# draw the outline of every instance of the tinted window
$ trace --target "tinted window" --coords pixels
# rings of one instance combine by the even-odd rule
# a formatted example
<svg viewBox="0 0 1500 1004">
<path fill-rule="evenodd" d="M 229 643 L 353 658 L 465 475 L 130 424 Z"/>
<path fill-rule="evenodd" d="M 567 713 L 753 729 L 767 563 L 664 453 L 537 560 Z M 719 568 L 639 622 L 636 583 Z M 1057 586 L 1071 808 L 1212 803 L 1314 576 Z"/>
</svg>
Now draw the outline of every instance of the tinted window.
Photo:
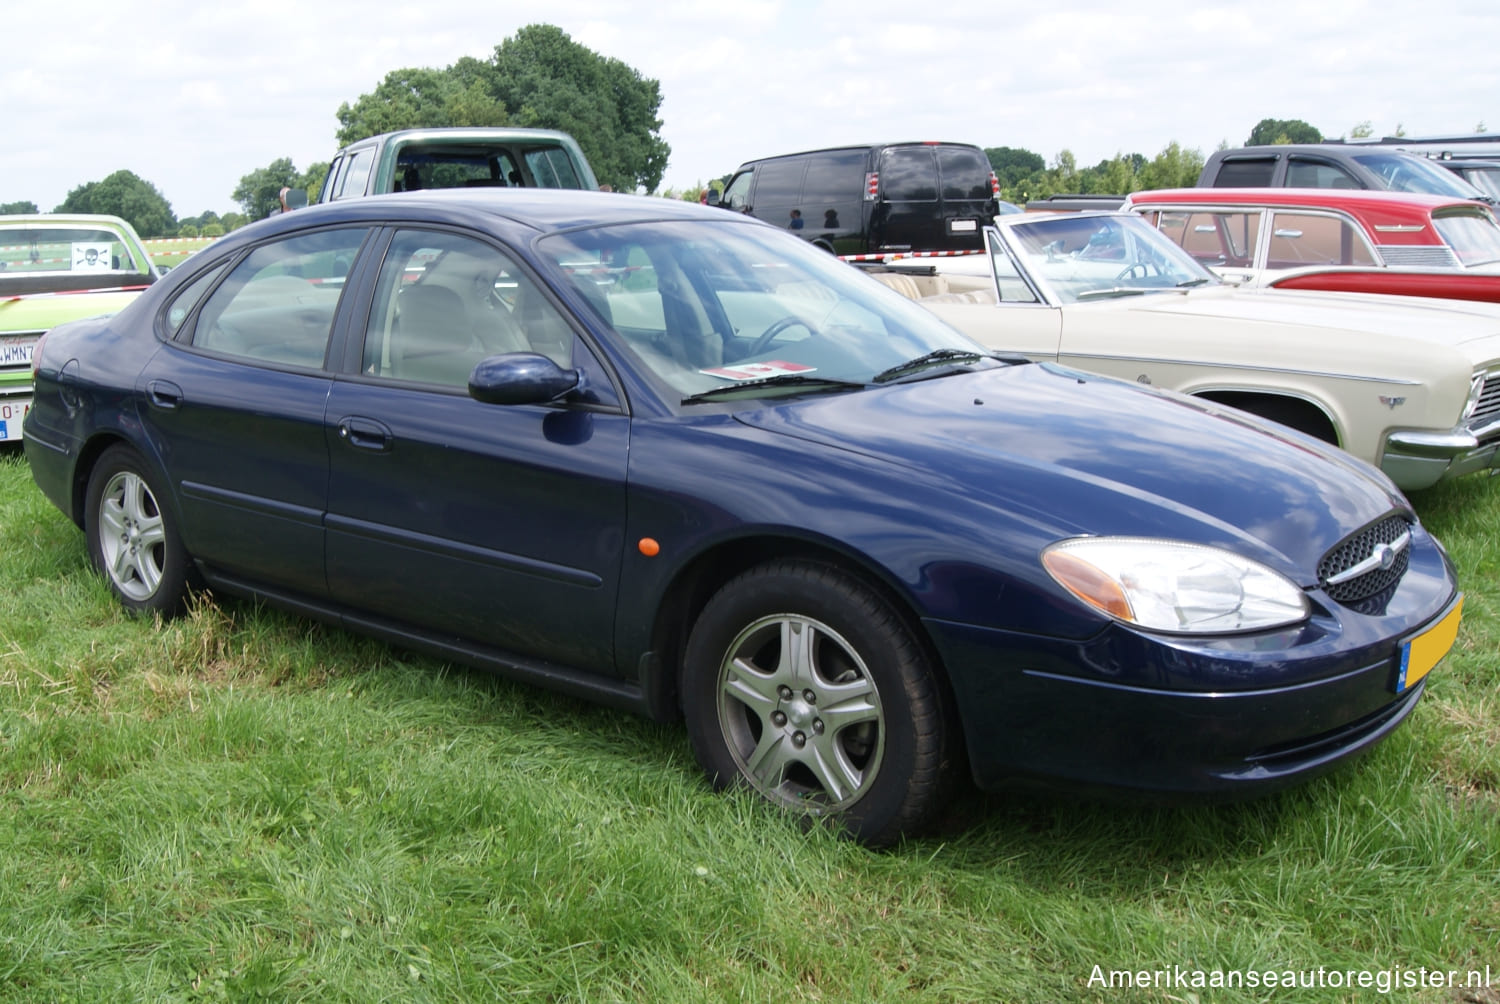
<svg viewBox="0 0 1500 1004">
<path fill-rule="evenodd" d="M 1267 187 L 1271 185 L 1277 159 L 1271 157 L 1226 159 L 1221 161 L 1218 172 L 1213 180 L 1213 187 Z"/>
<path fill-rule="evenodd" d="M 992 197 L 990 181 L 991 168 L 988 160 L 981 151 L 962 147 L 943 146 L 936 149 L 944 199 L 960 200 L 986 200 Z"/>
<path fill-rule="evenodd" d="M 238 265 L 208 298 L 199 315 L 191 343 L 196 347 L 264 362 L 310 367 L 322 367 L 334 315 L 347 273 L 367 233 L 361 228 L 298 235 L 258 247 Z"/>
<path fill-rule="evenodd" d="M 1470 185 L 1445 168 L 1425 158 L 1405 153 L 1361 153 L 1354 158 L 1359 164 L 1380 176 L 1384 185 L 1391 190 L 1444 195 L 1463 198 L 1476 198 L 1479 193 Z"/>
<path fill-rule="evenodd" d="M 557 147 L 532 148 L 524 152 L 523 157 L 536 185 L 540 187 L 552 188 L 581 189 L 583 184 L 567 151 Z"/>
<path fill-rule="evenodd" d="M 347 158 L 342 177 L 338 180 L 338 186 L 333 195 L 334 199 L 363 195 L 373 165 L 374 155 L 373 149 L 368 148 L 351 153 Z"/>
<path fill-rule="evenodd" d="M 166 326 L 170 337 L 175 338 L 192 311 L 202 299 L 209 289 L 224 271 L 226 266 L 222 266 L 208 272 L 193 281 L 173 298 L 166 314 Z"/>
<path fill-rule="evenodd" d="M 805 180 L 803 184 L 804 201 L 843 200 L 858 196 L 863 188 L 867 155 L 865 150 L 849 150 L 816 155 L 809 159 Z"/>
<path fill-rule="evenodd" d="M 756 168 L 757 181 L 755 195 L 756 203 L 794 203 L 799 201 L 803 177 L 807 164 L 807 158 L 791 158 L 762 163 Z"/>
<path fill-rule="evenodd" d="M 886 149 L 883 153 L 879 169 L 881 190 L 885 198 L 892 201 L 936 201 L 938 196 L 936 166 L 931 147 L 895 147 Z"/>
<path fill-rule="evenodd" d="M 1285 185 L 1291 187 L 1336 189 L 1355 189 L 1363 187 L 1350 172 L 1331 162 L 1293 157 L 1289 159 Z"/>
</svg>

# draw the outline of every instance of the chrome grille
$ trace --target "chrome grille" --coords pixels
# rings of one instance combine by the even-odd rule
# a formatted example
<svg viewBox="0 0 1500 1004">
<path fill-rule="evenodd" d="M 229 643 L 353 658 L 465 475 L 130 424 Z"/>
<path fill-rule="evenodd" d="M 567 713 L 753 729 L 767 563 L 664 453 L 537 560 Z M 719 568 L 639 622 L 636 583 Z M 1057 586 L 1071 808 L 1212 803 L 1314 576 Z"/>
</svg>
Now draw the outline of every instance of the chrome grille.
<svg viewBox="0 0 1500 1004">
<path fill-rule="evenodd" d="M 1491 373 L 1485 376 L 1482 390 L 1475 408 L 1465 424 L 1470 428 L 1483 427 L 1500 418 L 1500 373 Z"/>
<path fill-rule="evenodd" d="M 1418 266 L 1452 268 L 1461 265 L 1451 248 L 1441 246 L 1379 245 L 1379 251 L 1386 264 L 1393 266 Z"/>
<path fill-rule="evenodd" d="M 1331 599 L 1346 606 L 1355 606 L 1369 601 L 1380 600 L 1396 585 L 1408 567 L 1412 524 L 1403 516 L 1391 516 L 1370 525 L 1346 538 L 1328 552 L 1319 563 L 1317 572 L 1319 583 Z"/>
</svg>

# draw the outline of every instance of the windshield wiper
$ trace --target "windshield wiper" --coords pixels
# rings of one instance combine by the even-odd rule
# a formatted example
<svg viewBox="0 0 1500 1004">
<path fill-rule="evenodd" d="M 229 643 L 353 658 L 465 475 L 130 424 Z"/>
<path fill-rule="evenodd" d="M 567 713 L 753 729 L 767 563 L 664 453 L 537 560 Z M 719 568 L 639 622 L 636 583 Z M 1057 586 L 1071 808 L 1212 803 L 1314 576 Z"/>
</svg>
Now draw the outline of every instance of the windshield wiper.
<svg viewBox="0 0 1500 1004">
<path fill-rule="evenodd" d="M 860 382 L 792 373 L 783 373 L 767 377 L 751 380 L 744 380 L 711 388 L 685 397 L 681 400 L 681 404 L 692 404 L 730 396 L 735 393 L 769 387 L 802 387 L 830 391 L 864 389 L 867 385 Z"/>
<path fill-rule="evenodd" d="M 1147 292 L 1161 292 L 1160 288 L 1148 290 L 1143 288 L 1121 287 L 1108 288 L 1084 291 L 1077 294 L 1075 299 L 1079 301 L 1096 298 L 1111 298 L 1142 295 Z"/>
<path fill-rule="evenodd" d="M 1025 361 L 1016 357 L 1011 357 L 989 352 L 949 347 L 937 349 L 923 355 L 891 367 L 877 374 L 871 380 L 872 384 L 886 383 L 928 369 L 941 365 L 966 362 L 976 362 L 982 359 L 992 359 L 1010 363 Z"/>
<path fill-rule="evenodd" d="M 1187 288 L 1199 286 L 1214 281 L 1206 277 L 1201 277 L 1182 281 L 1176 284 L 1176 288 Z"/>
</svg>

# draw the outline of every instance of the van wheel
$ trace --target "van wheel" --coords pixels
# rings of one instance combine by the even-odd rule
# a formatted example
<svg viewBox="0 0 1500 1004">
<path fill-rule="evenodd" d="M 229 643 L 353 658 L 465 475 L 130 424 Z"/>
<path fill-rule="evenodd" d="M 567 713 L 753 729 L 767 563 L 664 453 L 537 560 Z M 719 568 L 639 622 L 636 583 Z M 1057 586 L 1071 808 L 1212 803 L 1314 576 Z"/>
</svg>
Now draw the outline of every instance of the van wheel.
<svg viewBox="0 0 1500 1004">
<path fill-rule="evenodd" d="M 957 730 L 950 721 L 945 694 L 925 653 L 896 613 L 878 595 L 836 569 L 807 562 L 785 561 L 759 566 L 730 581 L 709 601 L 690 633 L 684 664 L 683 703 L 695 756 L 716 787 L 747 786 L 775 804 L 813 819 L 828 818 L 866 844 L 879 847 L 920 829 L 934 815 L 948 792 Z"/>
</svg>

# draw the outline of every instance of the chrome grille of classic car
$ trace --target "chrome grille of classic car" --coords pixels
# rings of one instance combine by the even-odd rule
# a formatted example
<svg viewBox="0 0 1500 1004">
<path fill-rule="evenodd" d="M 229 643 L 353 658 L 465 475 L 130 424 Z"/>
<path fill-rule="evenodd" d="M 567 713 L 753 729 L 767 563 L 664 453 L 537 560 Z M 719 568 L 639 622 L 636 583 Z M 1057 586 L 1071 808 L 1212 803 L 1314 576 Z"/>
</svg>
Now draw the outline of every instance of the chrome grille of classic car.
<svg viewBox="0 0 1500 1004">
<path fill-rule="evenodd" d="M 1317 572 L 1319 583 L 1331 599 L 1346 606 L 1356 606 L 1364 601 L 1378 598 L 1398 582 L 1408 567 L 1411 525 L 1405 517 L 1394 515 L 1372 524 L 1346 538 L 1328 552 L 1319 563 Z"/>
<path fill-rule="evenodd" d="M 1460 263 L 1452 249 L 1446 246 L 1433 246 L 1385 245 L 1378 245 L 1380 255 L 1388 266 L 1414 266 L 1452 268 L 1459 267 Z"/>
<path fill-rule="evenodd" d="M 1500 373 L 1490 373 L 1485 376 L 1483 387 L 1475 407 L 1465 424 L 1471 429 L 1481 428 L 1500 420 Z"/>
</svg>

